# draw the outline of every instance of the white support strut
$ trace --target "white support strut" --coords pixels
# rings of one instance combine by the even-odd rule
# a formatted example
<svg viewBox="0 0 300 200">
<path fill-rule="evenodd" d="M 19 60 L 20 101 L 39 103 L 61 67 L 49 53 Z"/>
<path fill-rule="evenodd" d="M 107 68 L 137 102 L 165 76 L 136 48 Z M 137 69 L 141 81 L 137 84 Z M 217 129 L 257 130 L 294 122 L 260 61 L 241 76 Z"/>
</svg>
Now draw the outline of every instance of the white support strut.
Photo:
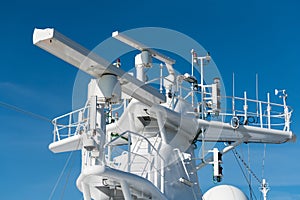
<svg viewBox="0 0 300 200">
<path fill-rule="evenodd" d="M 123 180 L 122 182 L 121 180 L 121 184 L 122 190 L 125 200 L 132 200 L 130 190 L 127 182 Z"/>
</svg>

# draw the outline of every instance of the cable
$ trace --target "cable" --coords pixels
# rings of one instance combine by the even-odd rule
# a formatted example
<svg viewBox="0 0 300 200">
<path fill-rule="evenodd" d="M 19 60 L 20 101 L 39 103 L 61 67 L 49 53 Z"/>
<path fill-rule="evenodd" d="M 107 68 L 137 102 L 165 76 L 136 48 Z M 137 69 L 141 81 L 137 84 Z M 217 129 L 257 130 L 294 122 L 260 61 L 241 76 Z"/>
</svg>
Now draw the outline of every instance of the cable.
<svg viewBox="0 0 300 200">
<path fill-rule="evenodd" d="M 247 146 L 248 154 L 248 164 L 249 168 L 251 168 L 250 159 L 250 145 L 248 142 Z M 249 190 L 250 192 L 252 187 L 252 181 L 250 172 L 248 170 L 248 176 L 250 184 L 249 185 Z M 253 199 L 252 194 L 251 192 L 250 193 L 250 199 Z"/>
<path fill-rule="evenodd" d="M 67 184 L 68 184 L 71 172 L 73 168 L 75 161 L 75 159 L 73 159 L 71 164 L 70 167 L 69 171 L 67 175 L 63 190 L 62 189 L 61 197 L 60 199 L 62 200 L 63 199 Z M 76 149 L 78 149 L 79 145 L 82 140 L 80 139 L 77 144 Z M 74 151 L 73 149 L 72 153 L 72 155 Z"/>
<path fill-rule="evenodd" d="M 51 200 L 62 177 L 66 169 L 66 168 L 70 161 L 72 157 L 75 150 L 74 150 L 72 151 L 71 151 L 63 168 L 56 182 L 54 187 L 53 188 L 49 197 L 48 200 Z M 73 160 L 70 167 L 69 171 L 67 175 L 66 181 L 64 185 L 64 186 L 60 199 L 63 199 L 64 193 L 65 192 L 67 183 L 68 183 L 71 171 L 74 165 L 74 160 L 76 159 L 73 159 Z M 78 150 L 79 145 L 81 141 L 81 139 L 80 139 L 77 144 L 76 150 L 77 148 Z"/>
<path fill-rule="evenodd" d="M 238 156 L 238 157 L 241 161 L 245 167 L 257 181 L 260 185 L 262 182 L 257 176 L 250 168 L 240 155 L 239 155 L 235 149 L 231 150 L 235 153 L 233 154 L 237 154 L 235 155 Z"/>
<path fill-rule="evenodd" d="M 53 121 L 48 118 L 38 114 L 34 113 L 18 107 L 4 102 L 0 101 L 0 106 L 7 108 L 11 110 L 13 110 L 17 112 L 22 113 L 26 115 L 28 115 L 35 118 L 43 120 L 44 121 L 51 122 Z"/>
<path fill-rule="evenodd" d="M 51 200 L 54 194 L 54 192 L 55 192 L 58 185 L 63 175 L 70 160 L 73 154 L 73 150 L 69 155 L 67 160 L 57 180 L 54 186 L 48 199 L 49 200 Z"/>
<path fill-rule="evenodd" d="M 247 177 L 238 159 L 238 157 L 241 159 L 239 155 L 237 153 L 235 149 L 232 150 L 234 157 L 235 155 L 235 158 L 241 170 L 243 175 L 249 186 L 250 191 L 251 193 L 255 198 L 257 200 L 257 198 L 253 191 L 253 190 Z"/>
<path fill-rule="evenodd" d="M 266 144 L 264 144 L 264 151 L 262 165 L 262 179 L 264 176 L 264 170 L 265 164 L 266 150 Z"/>
<path fill-rule="evenodd" d="M 73 159 L 68 173 L 66 179 L 63 189 L 61 194 L 61 198 L 60 199 L 62 200 L 63 199 L 67 184 L 68 184 L 71 172 L 73 168 L 75 161 L 74 163 L 75 159 Z M 73 150 L 72 153 L 74 152 Z"/>
</svg>

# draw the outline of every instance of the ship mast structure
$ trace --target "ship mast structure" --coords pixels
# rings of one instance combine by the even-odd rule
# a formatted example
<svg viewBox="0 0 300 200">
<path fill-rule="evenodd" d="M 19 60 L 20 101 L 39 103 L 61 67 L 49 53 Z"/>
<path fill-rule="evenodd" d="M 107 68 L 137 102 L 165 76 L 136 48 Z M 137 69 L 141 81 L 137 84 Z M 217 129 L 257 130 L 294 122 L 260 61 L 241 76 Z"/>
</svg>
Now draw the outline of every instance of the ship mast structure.
<svg viewBox="0 0 300 200">
<path fill-rule="evenodd" d="M 269 94 L 267 102 L 256 100 L 248 99 L 245 91 L 244 97 L 222 97 L 220 90 L 220 79 L 214 79 L 211 84 L 204 84 L 204 65 L 211 60 L 210 54 L 198 56 L 195 50 L 191 50 L 192 58 L 192 74 L 177 75 L 173 68 L 174 60 L 119 32 L 113 32 L 112 37 L 132 47 L 141 51 L 135 58 L 136 77 L 120 68 L 120 59 L 115 63 L 110 63 L 95 53 L 90 51 L 53 29 L 34 29 L 33 40 L 34 44 L 85 72 L 93 77 L 88 86 L 87 101 L 85 107 L 53 119 L 53 141 L 48 148 L 55 153 L 81 150 L 82 162 L 81 172 L 76 183 L 77 187 L 83 194 L 84 200 L 135 199 L 156 199 L 163 200 L 192 199 L 202 199 L 202 193 L 199 186 L 198 170 L 207 165 L 213 165 L 213 179 L 218 182 L 222 180 L 222 156 L 242 143 L 271 143 L 278 144 L 292 140 L 294 136 L 290 129 L 291 108 L 286 105 L 286 97 L 283 105 L 270 102 Z M 156 59 L 163 63 L 160 65 L 159 91 L 150 85 L 151 80 L 147 80 L 146 73 L 147 69 L 152 67 L 152 59 Z M 222 98 L 226 98 L 234 102 L 234 109 L 230 112 L 223 112 L 221 105 Z M 204 142 L 225 142 L 229 143 L 223 148 L 205 149 Z M 199 159 L 195 154 L 195 141 L 202 141 L 203 152 Z M 201 80 L 199 84 L 193 73 L 193 69 L 197 65 L 200 69 Z M 113 110 L 113 105 L 122 105 L 122 115 L 117 115 L 118 110 Z M 250 104 L 258 105 L 258 112 L 249 111 Z M 183 96 L 183 90 L 188 90 L 187 95 L 191 100 Z M 199 102 L 193 101 L 196 95 L 201 97 Z M 162 68 L 167 68 L 167 74 L 163 75 Z M 284 124 L 282 128 L 278 128 L 278 124 Z M 187 84 L 190 88 L 183 87 Z M 238 110 L 240 104 L 242 109 Z"/>
</svg>

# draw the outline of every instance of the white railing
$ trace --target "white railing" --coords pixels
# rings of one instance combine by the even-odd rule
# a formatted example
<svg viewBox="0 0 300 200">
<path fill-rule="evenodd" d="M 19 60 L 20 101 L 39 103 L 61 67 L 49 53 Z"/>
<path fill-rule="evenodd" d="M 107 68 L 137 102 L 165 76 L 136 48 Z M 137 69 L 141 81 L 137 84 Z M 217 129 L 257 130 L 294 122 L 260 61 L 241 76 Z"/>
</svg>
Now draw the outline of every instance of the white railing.
<svg viewBox="0 0 300 200">
<path fill-rule="evenodd" d="M 88 106 L 84 106 L 86 107 L 71 112 L 64 115 L 58 117 L 52 120 L 52 123 L 54 127 L 53 134 L 53 142 L 69 137 L 79 134 L 86 126 L 88 122 Z"/>
<path fill-rule="evenodd" d="M 212 89 L 212 85 L 204 85 L 203 97 L 203 101 L 196 102 L 195 99 L 198 94 L 199 100 L 201 95 L 201 91 L 193 90 L 192 88 L 192 84 L 186 82 L 182 80 L 179 80 L 182 75 L 177 76 L 176 92 L 175 90 L 176 95 L 173 95 L 174 98 L 182 98 L 187 101 L 189 101 L 194 108 L 195 112 L 194 114 L 200 118 L 203 118 L 207 120 L 216 120 L 221 121 L 227 123 L 232 123 L 232 119 L 236 119 L 237 126 L 242 125 L 255 126 L 263 128 L 283 130 L 284 131 L 290 131 L 291 118 L 293 110 L 291 107 L 286 105 L 286 98 L 281 96 L 283 102 L 282 104 L 270 102 L 270 93 L 267 94 L 267 101 L 263 101 L 256 99 L 251 99 L 247 98 L 247 94 L 248 93 L 244 92 L 244 97 L 219 96 L 217 97 L 221 105 L 220 109 L 216 111 L 212 108 L 210 104 L 213 98 Z M 145 83 L 155 83 L 159 84 L 160 88 L 162 87 L 162 80 L 167 77 L 161 75 L 160 77 L 150 80 Z M 224 102 L 226 102 L 226 107 L 225 109 Z"/>
<path fill-rule="evenodd" d="M 154 184 L 163 191 L 164 175 L 164 159 L 154 145 L 158 142 L 155 140 L 153 145 L 145 136 L 131 131 L 126 131 L 119 135 L 115 138 L 108 142 L 104 146 L 105 152 L 107 152 L 105 161 L 103 162 L 107 165 L 115 168 L 121 170 L 136 174 L 145 178 L 151 179 L 152 177 L 154 180 Z M 134 147 L 131 149 L 131 140 L 132 136 L 136 136 L 138 140 L 141 139 L 139 142 L 136 142 L 136 144 L 141 142 L 142 141 L 146 141 L 148 148 L 148 152 L 139 153 L 138 151 L 134 151 Z M 120 147 L 114 146 L 113 143 L 120 139 L 124 140 L 124 137 L 128 138 L 127 144 Z M 138 170 L 136 167 L 131 167 L 135 165 L 141 165 Z M 113 147 L 113 149 L 107 149 Z"/>
<path fill-rule="evenodd" d="M 194 104 L 195 111 L 195 115 L 206 120 L 216 120 L 221 121 L 227 123 L 232 123 L 232 119 L 236 119 L 237 126 L 242 125 L 256 126 L 261 128 L 276 129 L 286 131 L 290 131 L 291 117 L 293 111 L 291 107 L 286 105 L 285 99 L 283 99 L 283 104 L 274 103 L 270 102 L 270 94 L 267 95 L 267 101 L 254 100 L 247 98 L 246 91 L 243 98 L 239 97 L 222 96 L 218 96 L 221 106 L 220 110 L 217 112 L 212 109 L 211 104 L 212 94 L 206 90 L 204 96 L 205 97 L 203 102 L 199 102 Z M 178 88 L 178 98 L 182 98 L 186 100 L 190 98 L 194 98 L 198 95 L 202 95 L 200 91 L 194 91 L 190 88 L 179 85 Z M 222 103 L 226 103 L 226 108 L 222 107 Z M 204 88 L 209 88 L 210 86 L 205 85 Z"/>
<path fill-rule="evenodd" d="M 257 126 L 263 128 L 274 129 L 278 129 L 286 131 L 290 131 L 291 117 L 293 111 L 292 108 L 284 104 L 272 103 L 271 104 L 270 100 L 266 101 L 255 100 L 246 98 L 232 97 L 225 97 L 225 99 L 230 100 L 234 102 L 231 111 L 222 113 L 219 114 L 224 117 L 227 116 L 227 118 L 237 117 L 240 125 L 248 125 Z M 267 98 L 269 99 L 269 94 Z"/>
<path fill-rule="evenodd" d="M 245 98 L 233 97 L 222 97 L 222 101 L 227 101 L 227 111 L 220 112 L 218 117 L 221 117 L 223 122 L 232 123 L 232 119 L 235 118 L 237 119 L 237 126 L 242 125 L 256 126 L 261 128 L 276 129 L 280 130 L 289 131 L 290 127 L 291 120 L 290 120 L 293 110 L 288 106 L 281 104 Z"/>
</svg>

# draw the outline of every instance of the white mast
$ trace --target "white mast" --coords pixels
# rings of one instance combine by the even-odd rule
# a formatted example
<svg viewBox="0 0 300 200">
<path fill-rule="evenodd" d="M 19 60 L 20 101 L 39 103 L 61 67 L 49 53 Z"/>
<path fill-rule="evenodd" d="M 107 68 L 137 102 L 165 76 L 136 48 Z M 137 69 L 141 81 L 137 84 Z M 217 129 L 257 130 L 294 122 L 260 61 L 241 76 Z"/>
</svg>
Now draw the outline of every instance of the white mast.
<svg viewBox="0 0 300 200">
<path fill-rule="evenodd" d="M 263 196 L 263 200 L 267 200 L 267 194 L 270 189 L 267 182 L 266 183 L 266 179 L 262 179 L 262 183 L 260 189 L 261 193 L 262 191 Z"/>
<path fill-rule="evenodd" d="M 211 59 L 209 54 L 198 58 L 196 51 L 192 51 L 192 67 L 195 63 L 200 66 L 200 84 L 195 77 L 188 74 L 176 76 L 173 66 L 174 60 L 118 32 L 114 32 L 112 36 L 120 41 L 141 51 L 135 58 L 137 74 L 136 78 L 73 41 L 52 29 L 35 29 L 33 37 L 33 43 L 87 73 L 93 77 L 88 88 L 88 100 L 85 107 L 53 119 L 54 138 L 48 149 L 55 153 L 78 150 L 82 149 L 82 170 L 77 180 L 77 187 L 83 194 L 84 200 L 100 200 L 119 199 L 126 200 L 139 199 L 143 200 L 156 199 L 169 200 L 190 199 L 201 199 L 202 195 L 199 185 L 199 181 L 196 171 L 209 164 L 214 164 L 214 175 L 217 181 L 221 180 L 222 175 L 221 156 L 243 143 L 282 143 L 292 140 L 294 136 L 289 127 L 292 110 L 286 104 L 286 94 L 283 90 L 283 105 L 270 102 L 269 93 L 267 102 L 248 99 L 246 92 L 243 98 L 232 96 L 233 108 L 230 112 L 221 112 L 221 98 L 227 99 L 220 94 L 220 79 L 204 80 L 204 64 Z M 147 84 L 145 68 L 151 67 L 152 57 L 159 60 L 165 64 L 168 74 L 164 76 L 160 65 L 159 90 Z M 204 155 L 204 148 L 202 157 L 196 157 L 194 147 L 197 141 L 208 142 L 227 142 L 230 145 L 207 151 L 214 154 L 210 157 Z M 111 104 L 121 103 L 123 97 L 124 105 L 127 99 L 131 99 L 127 106 L 124 106 L 121 117 L 106 121 L 107 113 L 113 113 Z M 194 97 L 194 93 L 201 94 L 201 109 L 194 109 L 194 100 L 188 102 L 189 95 Z M 183 81 L 194 84 L 185 98 L 175 92 L 184 89 Z M 266 200 L 269 188 L 264 178 L 260 189 Z M 259 112 L 250 112 L 251 104 L 256 106 Z M 223 199 L 226 191 L 216 192 Z M 281 114 L 284 109 L 283 115 L 272 115 L 273 111 Z M 229 125 L 234 118 L 236 126 Z M 201 162 L 196 164 L 195 159 L 201 159 Z M 284 128 L 278 128 L 279 124 L 284 124 Z M 162 95 L 163 88 L 166 92 L 166 96 Z M 262 122 L 268 121 L 268 127 Z M 124 98 L 124 93 L 130 98 Z M 212 84 L 205 83 L 213 80 Z M 200 85 L 201 92 L 197 90 Z"/>
</svg>

